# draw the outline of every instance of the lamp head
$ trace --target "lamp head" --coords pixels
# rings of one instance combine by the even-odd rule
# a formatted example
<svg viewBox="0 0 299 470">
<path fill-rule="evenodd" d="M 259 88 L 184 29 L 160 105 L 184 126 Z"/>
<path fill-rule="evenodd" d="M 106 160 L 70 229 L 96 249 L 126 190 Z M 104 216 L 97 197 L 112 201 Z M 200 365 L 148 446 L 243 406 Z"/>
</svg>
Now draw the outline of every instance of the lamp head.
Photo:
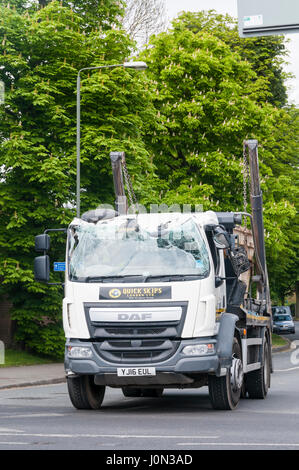
<svg viewBox="0 0 299 470">
<path fill-rule="evenodd" d="M 133 62 L 126 62 L 122 65 L 126 68 L 129 68 L 142 71 L 143 70 L 147 69 L 147 64 L 144 62 L 138 61 L 140 62 L 135 62 L 131 61 Z"/>
</svg>

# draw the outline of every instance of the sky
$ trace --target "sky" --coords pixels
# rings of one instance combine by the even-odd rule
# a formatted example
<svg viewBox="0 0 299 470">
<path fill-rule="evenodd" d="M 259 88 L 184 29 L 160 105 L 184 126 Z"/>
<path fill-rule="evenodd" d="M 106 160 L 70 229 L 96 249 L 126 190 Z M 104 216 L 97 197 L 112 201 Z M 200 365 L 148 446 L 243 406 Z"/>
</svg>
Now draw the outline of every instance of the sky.
<svg viewBox="0 0 299 470">
<path fill-rule="evenodd" d="M 170 20 L 178 15 L 181 10 L 190 11 L 211 10 L 213 9 L 222 14 L 226 14 L 227 13 L 233 17 L 237 18 L 238 14 L 237 5 L 237 0 L 165 0 L 168 16 Z M 294 78 L 286 82 L 288 89 L 289 102 L 299 105 L 299 62 L 298 58 L 299 44 L 299 33 L 285 35 L 289 42 L 286 46 L 289 53 L 287 60 L 288 64 L 285 68 L 285 71 L 294 75 Z"/>
</svg>

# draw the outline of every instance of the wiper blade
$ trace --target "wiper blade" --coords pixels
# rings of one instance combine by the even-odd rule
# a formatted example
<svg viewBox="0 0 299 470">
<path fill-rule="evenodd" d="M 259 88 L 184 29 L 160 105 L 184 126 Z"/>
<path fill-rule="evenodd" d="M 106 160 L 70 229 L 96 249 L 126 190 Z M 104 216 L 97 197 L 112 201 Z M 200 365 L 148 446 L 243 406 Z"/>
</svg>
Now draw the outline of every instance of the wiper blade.
<svg viewBox="0 0 299 470">
<path fill-rule="evenodd" d="M 150 275 L 146 277 L 144 282 L 152 281 L 153 280 L 158 281 L 162 279 L 163 279 L 164 282 L 179 281 L 183 281 L 200 279 L 204 277 L 203 275 L 197 274 L 189 274 L 183 275 L 177 274 L 179 275 L 173 274 L 175 275 Z"/>
<path fill-rule="evenodd" d="M 136 282 L 141 280 L 142 281 L 145 277 L 141 275 L 118 275 L 114 276 L 99 276 L 93 277 L 89 276 L 84 279 L 84 282 L 97 282 L 110 283 L 116 281 L 125 283 L 126 282 Z"/>
</svg>

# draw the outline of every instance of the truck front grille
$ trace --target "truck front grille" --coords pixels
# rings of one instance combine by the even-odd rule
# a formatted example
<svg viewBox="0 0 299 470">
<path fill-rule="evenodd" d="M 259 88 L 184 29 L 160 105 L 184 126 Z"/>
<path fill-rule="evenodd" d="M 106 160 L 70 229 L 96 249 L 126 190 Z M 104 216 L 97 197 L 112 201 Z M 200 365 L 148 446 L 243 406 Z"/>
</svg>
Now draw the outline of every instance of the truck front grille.
<svg viewBox="0 0 299 470">
<path fill-rule="evenodd" d="M 118 305 L 119 311 L 123 308 L 129 308 L 137 313 L 139 307 L 153 308 L 158 307 L 163 311 L 163 306 L 168 307 L 181 307 L 182 313 L 180 320 L 149 322 L 112 322 L 90 321 L 89 308 L 105 308 L 105 312 L 110 305 L 115 311 L 116 303 L 88 304 L 85 305 L 86 318 L 94 345 L 99 355 L 105 360 L 111 363 L 124 363 L 131 364 L 160 362 L 169 358 L 174 354 L 179 346 L 188 306 L 187 302 L 156 302 L 154 303 L 123 303 Z"/>
<path fill-rule="evenodd" d="M 145 327 L 131 328 L 123 327 L 118 328 L 105 328 L 104 332 L 112 337 L 125 337 L 129 336 L 130 337 L 135 336 L 148 337 L 165 336 L 165 335 L 167 328 L 165 327 L 161 328 Z M 169 331 L 167 335 L 172 334 L 176 335 L 176 329 L 173 329 L 173 331 Z M 102 331 L 97 330 L 99 334 Z"/>
<path fill-rule="evenodd" d="M 148 340 L 114 341 L 109 341 L 97 342 L 93 344 L 102 358 L 110 362 L 117 363 L 127 363 L 158 362 L 167 359 L 173 355 L 178 347 L 180 342 L 167 340 L 163 341 L 159 340 L 154 340 L 146 341 Z"/>
<path fill-rule="evenodd" d="M 155 328 L 152 326 L 147 326 L 143 325 L 141 326 L 137 324 L 131 327 L 120 325 L 113 327 L 102 324 L 99 328 L 94 321 L 92 324 L 95 328 L 94 333 L 94 337 L 99 338 L 111 338 L 115 339 L 138 338 L 174 338 L 178 336 L 178 330 L 179 322 L 174 322 L 171 324 L 166 324 L 160 328 Z"/>
</svg>

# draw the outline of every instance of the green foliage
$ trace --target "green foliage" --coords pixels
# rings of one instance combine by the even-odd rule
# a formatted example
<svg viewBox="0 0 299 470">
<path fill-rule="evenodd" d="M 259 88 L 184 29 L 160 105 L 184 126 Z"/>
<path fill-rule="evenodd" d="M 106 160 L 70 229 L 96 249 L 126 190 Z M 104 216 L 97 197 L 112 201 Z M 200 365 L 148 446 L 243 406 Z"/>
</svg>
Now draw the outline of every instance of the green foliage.
<svg viewBox="0 0 299 470">
<path fill-rule="evenodd" d="M 116 0 L 75 0 L 71 2 L 63 0 L 63 5 L 71 7 L 75 13 L 83 18 L 85 23 L 86 31 L 89 31 L 95 28 L 99 28 L 101 30 L 110 30 L 112 25 L 118 24 L 120 18 L 124 12 L 124 0 L 114 1 Z"/>
<path fill-rule="evenodd" d="M 109 2 L 96 2 L 104 8 L 96 13 L 106 18 L 104 27 L 86 32 L 86 22 L 70 8 L 53 1 L 40 10 L 22 12 L 0 5 L 0 54 L 1 58 L 0 79 L 5 82 L 5 106 L 0 106 L 0 222 L 0 295 L 8 294 L 14 305 L 13 315 L 17 322 L 17 338 L 38 352 L 56 355 L 63 350 L 63 336 L 61 332 L 61 307 L 62 293 L 57 286 L 47 287 L 33 281 L 34 236 L 49 228 L 66 227 L 74 215 L 75 195 L 76 165 L 76 82 L 78 70 L 84 67 L 123 63 L 129 54 L 131 43 L 125 33 L 108 27 L 106 9 Z M 119 68 L 111 70 L 82 74 L 81 102 L 82 148 L 82 211 L 96 207 L 101 203 L 114 203 L 112 179 L 109 151 L 125 150 L 129 169 L 142 167 L 134 182 L 139 197 L 151 198 L 153 169 L 142 135 L 147 132 L 154 114 L 146 78 L 139 73 Z M 52 237 L 51 261 L 64 259 L 64 237 L 58 234 Z M 53 276 L 52 282 L 60 281 Z"/>
<path fill-rule="evenodd" d="M 287 53 L 284 36 L 267 36 L 247 38 L 240 38 L 238 32 L 237 21 L 228 15 L 223 15 L 219 14 L 213 10 L 210 11 L 190 12 L 183 13 L 178 19 L 173 22 L 173 30 L 178 31 L 190 30 L 195 34 L 201 31 L 209 32 L 223 41 L 234 51 L 238 53 L 243 60 L 248 61 L 257 75 L 266 79 L 268 91 L 267 99 L 272 104 L 276 106 L 284 106 L 287 101 L 287 90 L 284 81 L 288 76 L 283 70 L 283 62 Z M 265 96 L 261 96 L 258 100 L 263 101 Z"/>
<path fill-rule="evenodd" d="M 104 31 L 110 30 L 112 25 L 118 25 L 120 19 L 124 13 L 124 0 L 114 1 L 116 0 L 76 0 L 72 1 L 62 0 L 58 4 L 74 12 L 78 16 L 80 16 L 86 32 L 96 29 Z M 32 14 L 49 5 L 53 0 L 10 0 L 9 2 L 5 0 L 0 0 L 0 5 L 17 11 L 20 13 L 27 13 Z"/>
<path fill-rule="evenodd" d="M 298 157 L 298 146 L 299 114 L 297 109 L 283 109 L 279 113 L 279 118 L 276 123 L 275 132 L 264 141 L 262 151 L 269 166 L 268 176 L 266 184 L 265 225 L 267 235 L 268 257 L 268 263 L 270 267 L 270 281 L 274 300 L 283 305 L 286 296 L 294 292 L 296 283 L 299 279 L 299 216 L 298 212 L 299 190 Z"/>
<path fill-rule="evenodd" d="M 264 38 L 264 42 L 236 39 L 237 32 L 229 27 L 230 19 L 211 14 L 207 16 L 202 13 L 185 13 L 174 22 L 172 30 L 154 37 L 149 48 L 142 55 L 149 65 L 149 76 L 152 82 L 153 98 L 157 112 L 158 130 L 149 140 L 162 189 L 161 196 L 166 204 L 180 203 L 201 204 L 205 210 L 227 211 L 243 209 L 242 143 L 244 139 L 257 138 L 260 144 L 259 152 L 261 180 L 264 199 L 265 232 L 269 275 L 274 297 L 282 290 L 291 290 L 298 275 L 298 223 L 296 217 L 296 205 L 298 201 L 298 111 L 292 108 L 276 108 L 270 101 L 275 102 L 275 94 L 269 79 L 278 62 L 283 46 L 281 40 Z M 271 72 L 264 74 L 260 62 L 261 57 Z M 264 43 L 264 48 L 256 47 Z"/>
<path fill-rule="evenodd" d="M 167 181 L 168 185 L 164 199 L 167 204 L 178 202 L 177 197 L 187 203 L 203 204 L 204 210 L 221 208 L 228 211 L 236 202 L 241 210 L 242 194 L 242 179 L 239 155 L 243 140 L 246 136 L 253 135 L 252 129 L 259 129 L 265 117 L 272 109 L 271 105 L 261 108 L 255 101 L 265 93 L 265 80 L 256 77 L 249 64 L 244 62 L 221 40 L 206 32 L 194 33 L 186 29 L 162 34 L 152 41 L 154 47 L 143 53 L 149 65 L 149 72 L 153 86 L 153 97 L 160 125 L 158 134 L 150 137 L 155 156 L 155 163 L 158 168 L 159 176 Z"/>
<path fill-rule="evenodd" d="M 242 141 L 248 138 L 257 138 L 260 143 L 260 167 L 265 206 L 264 212 L 269 275 L 273 293 L 279 298 L 292 290 L 298 271 L 298 217 L 295 212 L 298 199 L 298 110 L 281 106 L 285 103 L 283 77 L 281 68 L 284 46 L 281 39 L 240 40 L 230 18 L 200 14 L 185 14 L 174 23 L 172 30 L 153 38 L 151 46 L 142 54 L 149 66 L 147 75 L 119 68 L 82 73 L 81 100 L 81 154 L 82 212 L 96 207 L 101 203 L 114 203 L 112 178 L 109 151 L 125 151 L 128 167 L 138 199 L 144 205 L 154 203 L 203 205 L 204 210 L 241 210 L 243 206 Z M 123 63 L 130 54 L 132 44 L 126 34 L 114 26 L 122 12 L 122 2 L 103 0 L 64 2 L 25 2 L 14 0 L 8 5 L 0 0 L 0 80 L 4 81 L 6 90 L 5 103 L 0 110 L 0 296 L 6 294 L 13 303 L 13 317 L 17 323 L 17 339 L 39 353 L 61 356 L 64 342 L 61 321 L 62 289 L 37 283 L 33 279 L 34 236 L 49 228 L 64 228 L 74 216 L 76 168 L 76 82 L 78 70 L 84 67 Z M 65 240 L 60 233 L 52 236 L 51 261 L 64 260 Z M 59 282 L 59 278 L 51 275 L 51 282 Z"/>
</svg>

